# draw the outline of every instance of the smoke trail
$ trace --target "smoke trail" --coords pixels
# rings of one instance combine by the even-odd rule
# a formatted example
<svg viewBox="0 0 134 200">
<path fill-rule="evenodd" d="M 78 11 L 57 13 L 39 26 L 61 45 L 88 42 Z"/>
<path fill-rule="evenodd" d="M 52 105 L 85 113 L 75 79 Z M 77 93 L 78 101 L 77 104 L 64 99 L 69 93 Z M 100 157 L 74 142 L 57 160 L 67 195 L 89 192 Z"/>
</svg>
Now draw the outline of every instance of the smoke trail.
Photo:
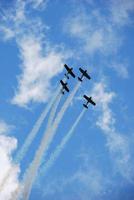
<svg viewBox="0 0 134 200">
<path fill-rule="evenodd" d="M 51 128 L 55 115 L 59 104 L 62 96 L 61 95 L 63 94 L 60 94 L 57 98 L 57 99 L 53 107 L 52 108 L 48 122 L 46 130 L 49 130 Z"/>
<path fill-rule="evenodd" d="M 27 137 L 25 142 L 21 148 L 18 152 L 15 159 L 15 163 L 19 163 L 22 160 L 29 148 L 29 147 L 34 139 L 40 128 L 47 115 L 50 110 L 52 106 L 55 102 L 60 101 L 60 99 L 58 100 L 61 90 L 61 87 L 57 89 L 54 95 L 54 96 L 49 103 L 42 113 L 37 121 L 34 126 L 30 133 L 28 135 L 28 137 Z M 66 81 L 66 78 L 64 78 L 63 81 Z M 53 116 L 52 117 L 53 119 Z M 51 121 L 50 122 L 51 124 Z"/>
<path fill-rule="evenodd" d="M 54 118 L 56 114 L 57 109 L 61 99 L 61 93 L 58 97 L 56 102 L 52 108 L 48 121 L 47 128 L 46 126 L 46 131 L 44 132 L 48 132 L 49 130 L 50 129 L 51 129 L 54 119 Z"/>
<path fill-rule="evenodd" d="M 59 96 L 60 90 L 58 89 L 55 94 L 54 97 L 55 98 L 52 98 L 50 102 L 42 113 L 37 121 L 34 126 L 32 130 L 28 135 L 28 137 L 27 137 L 25 142 L 21 148 L 18 152 L 15 159 L 15 163 L 19 163 L 23 158 L 27 151 L 28 151 L 29 147 L 34 139 L 40 128 L 43 122 L 52 106 L 56 100 L 57 96 Z"/>
<path fill-rule="evenodd" d="M 58 96 L 55 103 L 52 107 L 52 108 L 48 122 L 48 124 L 46 130 L 49 130 L 50 129 L 55 116 L 55 114 L 57 110 L 57 108 L 60 102 L 62 96 L 60 95 L 62 94 L 58 95 Z M 20 189 L 16 190 L 12 196 L 11 200 L 17 200 L 19 197 L 19 193 Z"/>
<path fill-rule="evenodd" d="M 73 98 L 80 86 L 80 83 L 77 83 L 77 84 L 72 92 L 65 102 L 63 106 L 57 116 L 57 117 L 54 122 L 53 126 L 49 131 L 44 134 L 44 136 L 38 149 L 35 155 L 35 157 L 32 163 L 31 163 L 24 176 L 23 182 L 24 184 L 24 190 L 22 192 L 23 199 L 28 200 L 32 187 L 34 181 L 41 163 L 44 153 L 46 154 L 48 148 L 55 134 L 59 124 L 64 114 L 71 102 Z"/>
<path fill-rule="evenodd" d="M 56 100 L 58 98 L 59 98 L 60 91 L 59 87 L 50 102 L 41 114 L 39 118 L 35 124 L 33 128 L 29 134 L 28 135 L 24 143 L 19 151 L 18 151 L 14 161 L 15 163 L 16 164 L 17 164 L 22 160 L 29 148 L 31 144 L 39 130 L 49 111 Z M 10 169 L 9 170 L 6 175 L 2 181 L 0 185 L 0 193 L 4 187 L 6 183 L 8 178 L 12 172 L 12 168 Z M 61 99 L 57 100 L 60 101 L 60 100 Z M 53 119 L 53 116 L 52 117 Z"/>
<path fill-rule="evenodd" d="M 11 196 L 10 200 L 18 200 L 19 196 L 18 198 L 18 192 L 20 191 L 20 187 L 22 186 L 20 186 L 16 189 L 17 190 L 13 192 Z"/>
<path fill-rule="evenodd" d="M 40 174 L 40 175 L 42 174 L 44 175 L 47 171 L 54 163 L 59 156 L 61 152 L 65 146 L 72 136 L 75 129 L 82 118 L 85 112 L 85 109 L 84 109 L 77 118 L 75 122 L 69 132 L 65 136 L 62 140 L 60 144 L 57 146 L 55 151 L 53 151 L 55 152 L 51 154 L 50 159 L 46 162 L 47 163 L 43 165 L 45 166 L 41 169 Z"/>
</svg>

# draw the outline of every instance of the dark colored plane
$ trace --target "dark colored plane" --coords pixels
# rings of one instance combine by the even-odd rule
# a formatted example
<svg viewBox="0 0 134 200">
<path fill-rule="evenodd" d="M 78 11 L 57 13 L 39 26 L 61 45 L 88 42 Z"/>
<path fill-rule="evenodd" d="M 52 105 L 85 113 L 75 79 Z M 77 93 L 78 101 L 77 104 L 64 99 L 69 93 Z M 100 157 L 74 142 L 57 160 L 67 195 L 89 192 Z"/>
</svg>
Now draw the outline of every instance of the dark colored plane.
<svg viewBox="0 0 134 200">
<path fill-rule="evenodd" d="M 60 82 L 62 86 L 62 91 L 61 89 L 62 94 L 64 94 L 64 90 L 65 91 L 69 92 L 69 90 L 67 86 L 68 84 L 63 82 L 61 79 Z"/>
<path fill-rule="evenodd" d="M 95 106 L 96 104 L 92 99 L 92 97 L 89 97 L 85 95 L 83 96 L 87 101 L 87 103 L 82 105 L 84 106 L 84 107 L 88 109 L 88 105 L 89 103 Z"/>
<path fill-rule="evenodd" d="M 83 70 L 82 68 L 79 68 L 79 70 L 82 74 L 81 77 L 78 77 L 78 80 L 82 82 L 83 81 L 83 77 L 87 77 L 85 78 L 90 79 L 92 78 L 88 75 L 87 70 Z"/>
<path fill-rule="evenodd" d="M 75 78 L 75 74 L 73 72 L 73 68 L 68 67 L 65 63 L 64 66 L 67 71 L 67 73 L 65 73 L 65 75 L 67 78 L 68 80 L 69 78 L 69 74 L 74 78 Z"/>
</svg>

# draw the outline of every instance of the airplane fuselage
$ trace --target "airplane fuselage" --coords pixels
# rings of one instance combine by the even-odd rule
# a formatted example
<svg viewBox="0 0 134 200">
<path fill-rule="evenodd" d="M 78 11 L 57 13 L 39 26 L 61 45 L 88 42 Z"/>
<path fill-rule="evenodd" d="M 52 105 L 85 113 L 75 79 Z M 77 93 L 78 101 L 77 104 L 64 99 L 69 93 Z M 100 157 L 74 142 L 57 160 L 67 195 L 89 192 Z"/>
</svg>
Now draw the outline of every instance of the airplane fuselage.
<svg viewBox="0 0 134 200">
<path fill-rule="evenodd" d="M 82 82 L 83 81 L 83 77 L 85 77 L 89 79 L 90 79 L 92 78 L 88 75 L 87 70 L 83 70 L 82 68 L 79 68 L 80 72 L 82 73 L 80 78 L 79 76 L 78 79 L 78 80 Z"/>
<path fill-rule="evenodd" d="M 66 78 L 69 79 L 69 75 L 71 75 L 74 79 L 75 77 L 75 75 L 73 71 L 73 68 L 68 67 L 66 64 L 64 66 L 67 71 L 67 73 L 65 73 Z"/>
<path fill-rule="evenodd" d="M 61 91 L 63 95 L 65 91 L 69 92 L 69 88 L 66 86 L 69 84 L 62 82 L 64 81 L 60 80 L 61 86 L 62 84 L 62 88 Z"/>
</svg>

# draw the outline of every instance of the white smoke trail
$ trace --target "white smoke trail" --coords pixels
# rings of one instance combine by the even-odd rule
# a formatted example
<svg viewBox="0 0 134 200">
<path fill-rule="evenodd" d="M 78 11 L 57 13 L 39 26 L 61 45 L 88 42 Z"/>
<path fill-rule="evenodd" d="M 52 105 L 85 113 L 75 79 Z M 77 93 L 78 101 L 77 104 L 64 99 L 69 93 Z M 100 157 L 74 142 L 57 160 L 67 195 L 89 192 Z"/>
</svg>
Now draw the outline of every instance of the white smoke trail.
<svg viewBox="0 0 134 200">
<path fill-rule="evenodd" d="M 48 121 L 47 127 L 46 130 L 48 130 L 50 129 L 54 120 L 55 115 L 59 104 L 62 96 L 61 95 L 63 94 L 60 94 L 57 98 L 57 99 L 53 107 L 52 108 Z M 46 131 L 46 132 L 47 132 L 48 131 Z"/>
<path fill-rule="evenodd" d="M 48 121 L 47 128 L 46 127 L 46 132 L 50 131 L 48 130 L 52 128 L 52 124 L 54 120 L 54 118 L 56 114 L 57 109 L 61 99 L 61 95 L 63 94 L 59 95 L 56 102 L 52 108 Z"/>
<path fill-rule="evenodd" d="M 60 95 L 62 94 L 58 95 L 57 99 L 54 101 L 56 101 L 54 105 L 53 104 L 52 108 L 48 122 L 47 129 L 45 130 L 48 130 L 51 126 L 55 116 L 57 109 L 58 106 L 60 102 L 62 96 Z M 11 200 L 17 200 L 19 197 L 19 191 L 23 188 L 20 189 L 19 187 L 12 195 Z"/>
<path fill-rule="evenodd" d="M 61 93 L 61 87 L 59 87 L 54 94 L 53 98 L 51 100 L 48 104 L 47 106 L 41 114 L 39 118 L 35 124 L 31 131 L 28 135 L 28 136 L 25 141 L 25 142 L 21 148 L 18 152 L 15 158 L 15 163 L 19 163 L 24 157 L 30 146 L 32 142 L 36 136 L 36 135 L 38 132 L 42 124 L 46 117 L 52 106 L 55 102 L 60 101 L 60 98 L 59 100 L 56 98 L 59 98 L 59 94 Z M 63 81 L 66 81 L 66 78 L 64 78 Z"/>
<path fill-rule="evenodd" d="M 77 118 L 75 122 L 70 130 L 67 134 L 68 135 L 65 135 L 60 144 L 57 146 L 55 151 L 53 152 L 55 153 L 52 153 L 49 159 L 41 170 L 40 172 L 40 176 L 42 173 L 42 175 L 46 175 L 45 174 L 48 170 L 54 163 L 59 156 L 61 152 L 67 143 L 71 138 L 75 129 L 79 123 L 83 116 L 85 112 L 85 109 L 84 109 Z"/>
<path fill-rule="evenodd" d="M 22 186 L 20 186 L 16 189 L 17 190 L 13 192 L 11 196 L 10 200 L 18 200 L 19 196 L 18 198 L 18 194 L 20 190 L 20 187 Z"/>
<path fill-rule="evenodd" d="M 39 118 L 35 124 L 33 128 L 29 134 L 28 135 L 24 143 L 19 151 L 18 151 L 14 161 L 15 164 L 17 164 L 23 159 L 29 148 L 32 142 L 36 136 L 40 128 L 48 113 L 54 103 L 55 102 L 58 97 L 59 99 L 60 90 L 62 90 L 58 88 L 56 92 L 50 102 L 41 114 Z M 12 172 L 12 168 L 10 169 L 9 170 L 6 175 L 2 181 L 0 185 L 0 190 L 1 192 L 4 187 L 9 177 Z M 60 100 L 61 99 L 57 100 L 60 101 Z"/>
<path fill-rule="evenodd" d="M 79 84 L 78 82 L 76 86 L 70 95 L 65 102 L 63 106 L 57 116 L 57 117 L 54 122 L 53 126 L 49 131 L 44 134 L 44 136 L 38 149 L 35 155 L 35 157 L 32 163 L 31 163 L 24 176 L 23 182 L 24 186 L 24 188 L 22 192 L 22 199 L 28 200 L 30 195 L 33 183 L 35 179 L 42 160 L 43 155 L 46 154 L 46 153 L 51 142 L 55 134 L 59 124 L 64 114 L 71 102 L 73 98 L 80 86 L 80 82 Z"/>
<path fill-rule="evenodd" d="M 58 95 L 56 100 L 54 101 L 56 101 L 54 105 L 53 104 L 52 108 L 48 122 L 47 129 L 46 130 L 50 129 L 51 126 L 55 116 L 57 109 L 58 106 L 60 102 L 62 96 L 60 95 L 62 94 Z M 16 190 L 12 195 L 11 200 L 17 200 L 19 198 L 18 194 L 19 195 L 20 188 Z"/>
<path fill-rule="evenodd" d="M 18 152 L 15 158 L 15 163 L 19 163 L 23 158 L 28 150 L 31 144 L 39 130 L 42 124 L 51 108 L 54 103 L 59 95 L 60 91 L 60 89 L 58 89 L 55 94 L 53 98 L 52 98 L 50 102 L 44 110 L 35 124 L 32 130 L 28 135 L 28 136 L 25 141 L 25 142 L 21 148 Z"/>
</svg>

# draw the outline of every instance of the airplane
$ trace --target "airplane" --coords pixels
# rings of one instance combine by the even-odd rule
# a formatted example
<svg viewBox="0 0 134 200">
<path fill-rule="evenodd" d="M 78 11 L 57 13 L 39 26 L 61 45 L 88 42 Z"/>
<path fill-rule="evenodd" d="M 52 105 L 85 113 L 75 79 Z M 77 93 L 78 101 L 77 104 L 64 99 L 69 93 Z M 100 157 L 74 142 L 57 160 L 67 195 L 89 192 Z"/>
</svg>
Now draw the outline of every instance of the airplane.
<svg viewBox="0 0 134 200">
<path fill-rule="evenodd" d="M 96 104 L 92 99 L 92 97 L 89 97 L 85 95 L 83 96 L 87 101 L 87 103 L 82 105 L 84 106 L 84 107 L 88 109 L 88 105 L 89 103 L 95 106 Z"/>
<path fill-rule="evenodd" d="M 84 75 L 87 79 L 91 79 L 92 78 L 88 75 L 87 70 L 83 70 L 82 68 L 79 68 L 79 70 L 82 74 L 81 77 L 78 77 L 78 80 L 82 82 L 83 80 Z"/>
<path fill-rule="evenodd" d="M 69 73 L 73 78 L 75 78 L 75 74 L 73 72 L 73 68 L 69 68 L 65 63 L 64 66 L 67 71 L 67 73 L 65 73 L 65 75 L 67 78 L 68 79 L 69 79 L 69 75 L 68 77 Z"/>
<path fill-rule="evenodd" d="M 62 94 L 64 94 L 64 90 L 68 92 L 69 92 L 69 90 L 67 86 L 67 83 L 64 83 L 61 79 L 60 82 L 62 86 L 62 91 L 61 89 Z"/>
</svg>

